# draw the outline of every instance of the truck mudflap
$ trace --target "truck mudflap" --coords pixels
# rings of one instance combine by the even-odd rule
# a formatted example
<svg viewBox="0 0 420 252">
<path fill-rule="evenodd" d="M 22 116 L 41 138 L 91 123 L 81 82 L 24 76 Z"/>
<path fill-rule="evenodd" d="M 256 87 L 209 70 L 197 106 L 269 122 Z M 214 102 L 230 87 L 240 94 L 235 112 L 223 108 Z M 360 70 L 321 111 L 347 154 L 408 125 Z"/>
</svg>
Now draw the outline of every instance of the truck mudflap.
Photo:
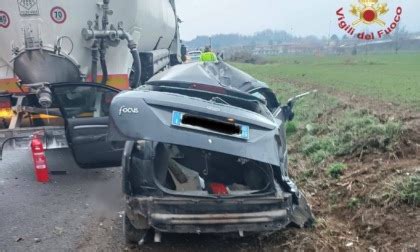
<svg viewBox="0 0 420 252">
<path fill-rule="evenodd" d="M 52 126 L 50 127 L 41 127 L 21 128 L 8 130 L 0 130 L 0 161 L 5 154 L 4 150 L 20 150 L 29 149 L 30 145 L 31 138 L 34 134 L 38 134 L 42 138 L 45 150 L 51 149 L 55 149 L 68 148 L 68 144 L 66 139 L 64 127 L 58 126 Z"/>
<path fill-rule="evenodd" d="M 293 206 L 291 195 L 286 193 L 284 197 L 269 197 L 242 199 L 210 199 L 166 198 L 145 198 L 129 197 L 126 212 L 127 215 L 134 226 L 139 229 L 147 229 L 152 228 L 158 231 L 166 233 L 224 233 L 245 232 L 253 232 L 260 233 L 278 231 L 290 226 L 305 227 L 307 223 L 311 223 L 313 219 L 311 212 L 305 211 L 303 207 L 295 213 L 300 206 Z"/>
</svg>

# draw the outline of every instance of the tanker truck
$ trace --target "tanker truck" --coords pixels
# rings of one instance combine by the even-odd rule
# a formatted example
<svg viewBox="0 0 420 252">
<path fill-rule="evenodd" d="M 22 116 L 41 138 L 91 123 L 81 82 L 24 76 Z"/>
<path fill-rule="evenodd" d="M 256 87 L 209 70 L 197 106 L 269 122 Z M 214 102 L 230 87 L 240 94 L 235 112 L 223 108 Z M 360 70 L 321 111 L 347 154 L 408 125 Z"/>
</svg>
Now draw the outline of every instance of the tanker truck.
<svg viewBox="0 0 420 252">
<path fill-rule="evenodd" d="M 174 0 L 126 0 L 122 2 L 106 0 L 19 0 L 15 1 L 0 0 L 0 145 L 6 144 L 6 140 L 16 148 L 27 147 L 27 137 L 38 131 L 43 132 L 45 143 L 49 149 L 67 147 L 63 125 L 62 114 L 52 99 L 48 84 L 57 83 L 98 83 L 107 87 L 122 90 L 136 87 L 160 71 L 181 62 L 178 20 Z"/>
</svg>

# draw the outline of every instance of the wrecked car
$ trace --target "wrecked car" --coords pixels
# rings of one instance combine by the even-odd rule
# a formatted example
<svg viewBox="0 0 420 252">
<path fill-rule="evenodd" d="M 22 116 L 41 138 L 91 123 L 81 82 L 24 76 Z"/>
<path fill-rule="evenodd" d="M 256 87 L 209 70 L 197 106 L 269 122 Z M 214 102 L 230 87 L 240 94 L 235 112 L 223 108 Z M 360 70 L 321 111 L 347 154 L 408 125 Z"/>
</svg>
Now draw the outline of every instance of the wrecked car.
<svg viewBox="0 0 420 252">
<path fill-rule="evenodd" d="M 288 105 L 281 107 L 274 93 L 263 83 L 224 62 L 216 63 L 195 63 L 176 66 L 155 76 L 138 89 L 121 93 L 114 98 L 110 107 L 109 141 L 126 142 L 123 157 L 123 188 L 126 198 L 124 229 L 127 241 L 136 243 L 143 240 L 149 229 L 155 230 L 155 240 L 160 240 L 160 233 L 236 233 L 242 236 L 246 233 L 256 233 L 276 231 L 291 226 L 303 227 L 311 225 L 313 217 L 306 201 L 288 175 L 288 160 L 285 127 L 285 123 L 293 118 L 292 108 L 294 100 L 289 101 Z"/>
<path fill-rule="evenodd" d="M 66 138 L 75 160 L 80 167 L 85 169 L 113 167 L 122 165 L 122 183 L 126 201 L 124 221 L 124 232 L 128 243 L 141 243 L 151 229 L 155 231 L 155 241 L 159 241 L 161 233 L 237 233 L 240 237 L 250 233 L 263 233 L 275 231 L 291 226 L 300 227 L 310 226 L 313 222 L 313 216 L 304 196 L 289 177 L 285 123 L 293 118 L 294 98 L 282 107 L 268 86 L 245 73 L 223 62 L 213 63 L 196 63 L 177 65 L 156 75 L 139 88 L 123 92 L 105 85 L 81 83 L 65 83 L 48 85 L 52 95 L 54 106 L 59 107 L 65 122 Z"/>
</svg>

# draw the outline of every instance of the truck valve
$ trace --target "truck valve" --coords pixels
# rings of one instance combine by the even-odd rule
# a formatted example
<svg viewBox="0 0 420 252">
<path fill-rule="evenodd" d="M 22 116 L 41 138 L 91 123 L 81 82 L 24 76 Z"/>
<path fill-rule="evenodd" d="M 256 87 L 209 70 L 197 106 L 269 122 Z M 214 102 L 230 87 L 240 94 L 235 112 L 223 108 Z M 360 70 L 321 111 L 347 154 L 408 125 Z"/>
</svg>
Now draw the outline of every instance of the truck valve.
<svg viewBox="0 0 420 252">
<path fill-rule="evenodd" d="M 39 89 L 38 88 L 37 95 L 39 104 L 44 108 L 50 108 L 52 104 L 52 95 L 51 90 L 47 87 L 44 86 Z"/>
</svg>

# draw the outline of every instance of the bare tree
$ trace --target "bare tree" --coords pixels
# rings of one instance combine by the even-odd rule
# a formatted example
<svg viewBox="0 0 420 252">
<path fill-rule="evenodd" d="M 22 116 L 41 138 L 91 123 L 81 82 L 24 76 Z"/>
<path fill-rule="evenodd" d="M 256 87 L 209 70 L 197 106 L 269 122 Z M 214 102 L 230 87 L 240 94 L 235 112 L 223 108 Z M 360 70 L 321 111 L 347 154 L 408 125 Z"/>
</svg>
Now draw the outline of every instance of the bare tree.
<svg viewBox="0 0 420 252">
<path fill-rule="evenodd" d="M 394 44 L 395 54 L 398 54 L 400 49 L 402 48 L 402 46 L 403 42 L 407 40 L 409 37 L 409 33 L 406 29 L 405 26 L 398 26 L 395 31 L 392 39 L 394 40 Z"/>
</svg>

